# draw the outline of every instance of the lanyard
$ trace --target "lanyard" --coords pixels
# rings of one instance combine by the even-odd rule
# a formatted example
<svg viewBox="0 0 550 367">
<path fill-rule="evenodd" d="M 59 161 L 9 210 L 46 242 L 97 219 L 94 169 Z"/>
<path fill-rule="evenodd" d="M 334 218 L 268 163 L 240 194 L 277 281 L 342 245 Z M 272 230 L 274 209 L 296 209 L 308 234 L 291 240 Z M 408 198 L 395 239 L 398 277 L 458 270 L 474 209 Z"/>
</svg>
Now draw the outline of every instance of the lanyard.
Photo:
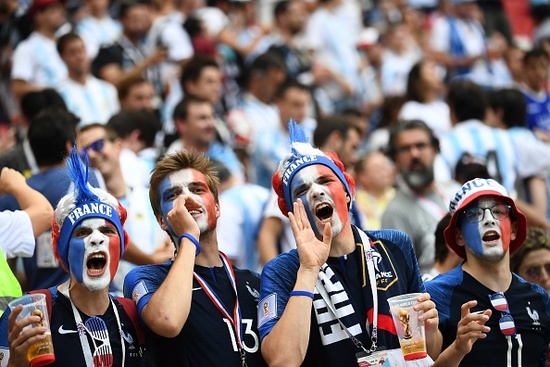
<svg viewBox="0 0 550 367">
<path fill-rule="evenodd" d="M 242 318 L 238 299 L 236 279 L 233 269 L 229 260 L 224 253 L 220 252 L 220 256 L 224 268 L 232 286 L 235 297 L 235 303 L 233 309 L 232 315 L 227 311 L 220 298 L 202 277 L 195 272 L 193 274 L 195 278 L 213 304 L 220 312 L 224 318 L 228 320 L 231 324 L 235 333 L 237 343 L 242 362 L 243 367 L 247 366 L 246 361 L 246 353 L 243 347 L 242 336 Z"/>
<path fill-rule="evenodd" d="M 98 349 L 93 336 L 89 330 L 88 330 L 83 322 L 79 312 L 72 301 L 69 292 L 69 280 L 61 286 L 61 293 L 70 301 L 76 323 L 81 345 L 86 363 L 86 367 L 104 367 L 102 366 L 95 366 L 94 360 L 86 333 L 90 333 L 95 350 Z M 121 366 L 125 366 L 125 351 L 124 336 L 121 325 L 119 314 L 116 306 L 111 298 L 109 297 L 111 304 L 112 304 L 118 327 L 121 340 L 122 358 L 122 362 Z M 107 330 L 107 339 L 109 336 Z"/>
<path fill-rule="evenodd" d="M 371 337 L 371 346 L 368 351 L 363 345 L 348 329 L 336 315 L 338 315 L 327 292 L 320 282 L 317 282 L 316 287 L 317 290 L 325 302 L 327 306 L 334 315 L 340 324 L 342 328 L 355 345 L 358 348 L 369 354 L 377 350 L 378 320 L 378 299 L 375 275 L 375 271 L 371 245 L 371 241 L 362 230 L 358 229 L 363 245 L 372 296 L 373 302 L 373 315 Z M 365 330 L 369 331 L 368 324 Z M 323 267 L 327 267 L 326 263 Z"/>
</svg>

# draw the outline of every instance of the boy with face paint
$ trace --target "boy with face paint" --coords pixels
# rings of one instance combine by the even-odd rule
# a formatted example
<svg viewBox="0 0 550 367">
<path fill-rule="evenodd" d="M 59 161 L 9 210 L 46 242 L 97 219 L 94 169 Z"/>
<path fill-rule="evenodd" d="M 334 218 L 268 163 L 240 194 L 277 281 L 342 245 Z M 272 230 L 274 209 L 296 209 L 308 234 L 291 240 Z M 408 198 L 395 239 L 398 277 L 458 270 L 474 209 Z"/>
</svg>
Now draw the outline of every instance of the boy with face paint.
<svg viewBox="0 0 550 367">
<path fill-rule="evenodd" d="M 389 297 L 406 293 L 420 293 L 415 309 L 423 311 L 422 319 L 426 322 L 427 351 L 434 359 L 440 350 L 441 336 L 437 328 L 438 322 L 437 309 L 424 289 L 411 241 L 405 234 L 394 230 L 363 231 L 350 223 L 349 208 L 353 204 L 355 185 L 353 178 L 343 171 L 343 166 L 336 156 L 326 154 L 308 144 L 301 128 L 290 121 L 292 153 L 282 161 L 272 180 L 282 212 L 289 215 L 297 248 L 281 255 L 267 264 L 262 273 L 260 308 L 257 313 L 263 354 L 269 364 L 275 366 L 357 366 L 359 359 L 373 351 L 380 356 L 385 355 L 398 365 L 405 365 L 387 301 Z M 428 357 L 415 362 L 417 366 L 430 365 L 434 362 Z"/>
<path fill-rule="evenodd" d="M 70 192 L 58 202 L 52 225 L 52 241 L 54 254 L 63 268 L 70 274 L 69 281 L 42 291 L 52 293 L 50 321 L 51 331 L 56 361 L 50 366 L 84 366 L 88 367 L 111 366 L 141 366 L 144 360 L 137 341 L 137 334 L 132 321 L 119 301 L 109 295 L 109 284 L 114 276 L 129 239 L 123 228 L 127 212 L 114 197 L 106 191 L 94 188 L 87 183 L 87 171 L 73 147 L 67 162 L 69 173 L 73 182 Z M 38 322 L 38 316 L 28 316 L 19 321 L 15 321 L 23 308 L 19 306 L 11 312 L 8 308 L 0 321 L 0 352 L 4 352 L 4 359 L 0 361 L 1 366 L 19 367 L 28 366 L 27 349 L 33 343 L 45 337 L 45 328 L 39 327 L 23 330 L 25 326 Z"/>
<path fill-rule="evenodd" d="M 427 289 L 441 314 L 439 328 L 443 335 L 443 351 L 438 361 L 442 367 L 454 362 L 464 366 L 544 366 L 550 338 L 550 299 L 546 291 L 538 285 L 528 283 L 510 270 L 510 254 L 515 252 L 523 243 L 526 237 L 527 223 L 525 215 L 520 211 L 504 187 L 494 180 L 477 178 L 465 183 L 450 201 L 451 220 L 444 232 L 445 243 L 465 261 L 454 269 L 426 283 Z"/>
<path fill-rule="evenodd" d="M 156 366 L 265 366 L 261 355 L 256 320 L 256 311 L 259 294 L 259 278 L 257 274 L 233 267 L 226 255 L 218 251 L 216 227 L 220 211 L 218 199 L 218 180 L 212 163 L 203 154 L 193 151 L 181 150 L 166 156 L 157 163 L 152 173 L 150 183 L 150 199 L 153 210 L 162 229 L 167 231 L 175 244 L 176 258 L 163 264 L 141 266 L 134 269 L 125 277 L 124 294 L 136 302 L 139 315 L 147 327 L 147 342 L 152 364 Z"/>
</svg>

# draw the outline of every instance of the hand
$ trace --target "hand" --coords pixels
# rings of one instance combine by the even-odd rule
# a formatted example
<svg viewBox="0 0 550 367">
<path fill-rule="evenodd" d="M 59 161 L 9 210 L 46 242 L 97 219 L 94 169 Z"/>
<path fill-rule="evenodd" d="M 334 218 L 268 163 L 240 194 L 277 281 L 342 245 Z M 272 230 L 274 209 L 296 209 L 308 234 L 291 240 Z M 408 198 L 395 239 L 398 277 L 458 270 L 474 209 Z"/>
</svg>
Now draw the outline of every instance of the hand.
<svg viewBox="0 0 550 367">
<path fill-rule="evenodd" d="M 11 194 L 14 188 L 19 188 L 23 186 L 27 186 L 25 177 L 19 172 L 11 168 L 5 167 L 1 170 L 0 177 L 0 193 L 4 193 Z"/>
<path fill-rule="evenodd" d="M 188 233 L 194 236 L 198 240 L 200 235 L 200 231 L 197 223 L 189 212 L 192 210 L 204 210 L 200 203 L 199 203 L 189 195 L 179 195 L 174 201 L 173 208 L 167 213 L 167 220 L 174 233 L 173 235 L 178 236 L 184 233 Z"/>
<path fill-rule="evenodd" d="M 328 257 L 330 250 L 332 238 L 332 229 L 329 223 L 325 223 L 323 237 L 323 241 L 318 240 L 315 235 L 307 216 L 304 206 L 300 198 L 293 205 L 293 212 L 289 212 L 289 217 L 300 259 L 300 265 L 307 269 L 318 271 L 321 266 L 325 263 Z"/>
<path fill-rule="evenodd" d="M 453 343 L 459 352 L 465 355 L 471 351 L 473 345 L 477 340 L 486 338 L 486 333 L 490 332 L 490 327 L 484 325 L 489 319 L 492 313 L 492 310 L 488 309 L 481 313 L 470 313 L 470 309 L 478 304 L 476 300 L 472 300 L 465 303 L 461 306 L 461 318 L 457 326 L 457 334 L 456 339 Z"/>
<path fill-rule="evenodd" d="M 26 326 L 40 322 L 40 316 L 28 316 L 16 322 L 17 317 L 24 308 L 20 305 L 13 309 L 8 319 L 8 340 L 10 347 L 10 355 L 8 363 L 9 367 L 28 367 L 27 352 L 30 346 L 34 343 L 45 338 L 46 337 L 45 333 L 47 329 L 44 327 L 34 327 L 23 330 Z"/>
<path fill-rule="evenodd" d="M 422 311 L 422 314 L 418 317 L 425 322 L 425 327 L 427 336 L 432 334 L 437 333 L 439 321 L 438 312 L 433 301 L 431 301 L 431 296 L 427 293 L 423 293 L 417 297 L 417 301 L 420 302 L 412 307 L 416 311 Z"/>
</svg>

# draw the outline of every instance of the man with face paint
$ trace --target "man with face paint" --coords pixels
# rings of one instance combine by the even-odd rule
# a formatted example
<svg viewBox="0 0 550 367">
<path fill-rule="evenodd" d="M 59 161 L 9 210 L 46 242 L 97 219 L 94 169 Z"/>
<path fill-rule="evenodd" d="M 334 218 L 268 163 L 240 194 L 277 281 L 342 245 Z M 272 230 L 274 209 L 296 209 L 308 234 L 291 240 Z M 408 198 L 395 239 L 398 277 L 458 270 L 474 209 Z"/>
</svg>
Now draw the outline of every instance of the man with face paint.
<svg viewBox="0 0 550 367">
<path fill-rule="evenodd" d="M 127 212 L 112 195 L 103 190 L 94 188 L 87 183 L 87 169 L 82 164 L 74 148 L 67 162 L 68 170 L 73 182 L 71 189 L 58 203 L 52 225 L 52 241 L 54 253 L 60 264 L 71 275 L 67 282 L 42 291 L 51 293 L 50 327 L 56 361 L 48 366 L 84 366 L 88 367 L 141 366 L 144 361 L 132 320 L 125 311 L 132 303 L 124 307 L 119 301 L 108 294 L 109 284 L 114 276 L 129 238 L 123 228 Z M 1 366 L 19 367 L 28 366 L 27 351 L 30 345 L 45 337 L 45 328 L 39 327 L 23 330 L 25 326 L 38 322 L 38 316 L 28 316 L 16 322 L 16 319 L 23 308 L 19 306 L 11 312 L 8 308 L 0 320 L 0 352 L 5 356 L 0 362 Z"/>
<path fill-rule="evenodd" d="M 405 366 L 387 301 L 389 297 L 406 293 L 420 293 L 415 309 L 422 310 L 425 322 L 428 352 L 433 359 L 440 350 L 441 336 L 437 329 L 438 322 L 437 309 L 424 289 L 412 244 L 404 233 L 393 230 L 365 232 L 350 223 L 349 209 L 354 200 L 355 186 L 354 179 L 345 172 L 342 164 L 335 155 L 326 154 L 308 144 L 302 129 L 291 122 L 289 126 L 293 152 L 283 159 L 272 179 L 281 211 L 289 216 L 294 234 L 297 248 L 281 255 L 267 264 L 262 273 L 258 320 L 264 358 L 271 366 L 357 366 L 358 362 L 374 356 L 389 358 L 395 366 Z M 427 357 L 414 362 L 416 366 L 431 365 L 431 359 Z"/>
<path fill-rule="evenodd" d="M 465 183 L 451 199 L 449 207 L 451 220 L 444 232 L 445 239 L 450 248 L 466 261 L 454 269 L 427 282 L 426 287 L 441 314 L 439 328 L 443 335 L 443 352 L 439 362 L 460 361 L 460 366 L 544 366 L 550 338 L 550 298 L 545 290 L 538 285 L 528 283 L 510 270 L 510 254 L 516 252 L 526 239 L 527 223 L 525 215 L 520 211 L 504 187 L 494 180 L 477 178 Z M 460 342 L 460 335 L 478 338 L 475 343 L 466 348 Z"/>
<path fill-rule="evenodd" d="M 175 244 L 176 258 L 163 264 L 141 266 L 134 269 L 125 277 L 124 294 L 136 302 L 140 317 L 147 327 L 147 342 L 150 359 L 153 365 L 165 367 L 176 366 L 265 366 L 261 355 L 256 320 L 256 311 L 259 294 L 259 277 L 250 271 L 234 268 L 225 254 L 219 252 L 216 229 L 220 208 L 218 198 L 218 180 L 213 164 L 202 154 L 195 151 L 180 150 L 166 156 L 157 163 L 151 175 L 149 192 L 152 208 L 162 229 L 167 231 Z"/>
<path fill-rule="evenodd" d="M 394 162 L 398 172 L 396 194 L 388 204 L 382 216 L 381 223 L 381 228 L 393 228 L 404 232 L 411 237 L 422 274 L 430 271 L 434 265 L 435 251 L 435 230 L 439 221 L 446 213 L 446 206 L 449 198 L 460 187 L 456 181 L 436 182 L 435 177 L 436 158 L 439 150 L 439 142 L 430 127 L 420 120 L 404 120 L 393 127 L 390 134 L 388 154 Z"/>
</svg>

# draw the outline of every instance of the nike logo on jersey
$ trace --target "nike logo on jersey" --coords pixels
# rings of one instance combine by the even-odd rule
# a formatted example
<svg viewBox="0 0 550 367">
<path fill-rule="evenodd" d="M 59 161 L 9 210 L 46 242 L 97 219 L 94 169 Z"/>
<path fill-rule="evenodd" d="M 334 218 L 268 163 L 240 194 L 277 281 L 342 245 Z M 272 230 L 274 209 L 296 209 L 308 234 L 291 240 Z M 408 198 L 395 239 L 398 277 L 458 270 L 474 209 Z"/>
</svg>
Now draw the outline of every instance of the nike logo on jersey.
<svg viewBox="0 0 550 367">
<path fill-rule="evenodd" d="M 197 288 L 192 288 L 192 291 L 200 290 L 203 288 L 199 287 L 195 287 Z"/>
<path fill-rule="evenodd" d="M 74 330 L 67 330 L 63 328 L 63 325 L 61 325 L 58 330 L 58 333 L 61 334 L 67 334 L 78 333 L 78 331 Z"/>
</svg>

